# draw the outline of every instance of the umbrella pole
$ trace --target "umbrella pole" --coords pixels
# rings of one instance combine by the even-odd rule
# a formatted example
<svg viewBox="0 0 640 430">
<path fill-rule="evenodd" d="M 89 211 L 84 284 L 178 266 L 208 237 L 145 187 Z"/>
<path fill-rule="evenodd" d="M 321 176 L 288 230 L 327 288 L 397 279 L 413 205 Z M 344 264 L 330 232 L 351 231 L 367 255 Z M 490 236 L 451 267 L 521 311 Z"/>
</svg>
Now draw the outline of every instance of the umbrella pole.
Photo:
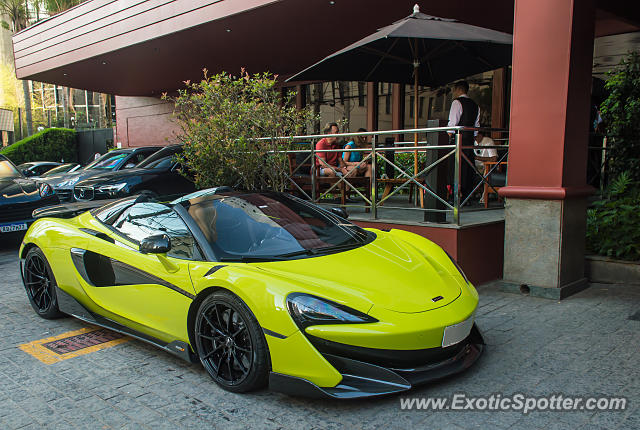
<svg viewBox="0 0 640 430">
<path fill-rule="evenodd" d="M 417 62 L 414 62 L 414 129 L 418 129 L 418 67 L 419 67 Z M 420 187 L 416 187 L 416 205 L 418 202 L 418 198 L 420 203 L 420 207 L 424 208 L 423 195 L 422 191 Z M 418 172 L 418 151 L 414 149 L 414 177 Z M 414 135 L 414 146 L 417 147 L 418 145 L 418 135 L 417 131 Z"/>
</svg>

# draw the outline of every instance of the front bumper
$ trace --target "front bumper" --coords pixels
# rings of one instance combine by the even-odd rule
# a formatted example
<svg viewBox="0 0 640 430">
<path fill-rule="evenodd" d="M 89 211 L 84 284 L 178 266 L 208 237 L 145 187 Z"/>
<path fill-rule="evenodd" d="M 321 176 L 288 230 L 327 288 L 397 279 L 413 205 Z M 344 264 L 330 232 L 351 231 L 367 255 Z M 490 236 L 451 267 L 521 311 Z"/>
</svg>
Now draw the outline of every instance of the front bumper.
<svg viewBox="0 0 640 430">
<path fill-rule="evenodd" d="M 394 356 L 389 350 L 367 358 L 365 349 L 313 342 L 323 356 L 342 376 L 341 382 L 334 387 L 320 387 L 308 380 L 275 372 L 270 373 L 269 385 L 272 390 L 292 395 L 302 395 L 306 397 L 348 399 L 378 396 L 407 391 L 413 387 L 461 372 L 473 365 L 483 352 L 484 342 L 480 331 L 474 323 L 469 335 L 461 342 L 451 347 L 417 351 L 398 351 Z M 421 364 L 415 360 L 424 360 Z"/>
</svg>

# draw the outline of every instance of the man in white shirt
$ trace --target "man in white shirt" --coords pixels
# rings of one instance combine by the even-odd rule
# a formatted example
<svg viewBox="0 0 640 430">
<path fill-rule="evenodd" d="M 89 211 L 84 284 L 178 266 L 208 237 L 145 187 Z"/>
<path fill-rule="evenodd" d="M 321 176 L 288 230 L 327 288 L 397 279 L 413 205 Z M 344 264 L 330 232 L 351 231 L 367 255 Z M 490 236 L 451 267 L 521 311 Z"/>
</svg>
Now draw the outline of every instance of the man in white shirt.
<svg viewBox="0 0 640 430">
<path fill-rule="evenodd" d="M 467 94 L 470 85 L 465 81 L 459 81 L 453 85 L 453 95 L 454 99 L 451 105 L 449 116 L 448 126 L 480 127 L 480 110 L 478 106 Z M 460 167 L 461 173 L 461 180 L 460 187 L 462 200 L 466 199 L 473 189 L 475 180 L 475 172 L 473 167 L 466 161 L 462 158 Z M 461 150 L 471 162 L 475 159 L 473 150 L 474 142 L 474 135 L 478 132 L 462 132 L 462 146 L 467 147 Z M 455 132 L 449 132 L 451 136 Z"/>
</svg>

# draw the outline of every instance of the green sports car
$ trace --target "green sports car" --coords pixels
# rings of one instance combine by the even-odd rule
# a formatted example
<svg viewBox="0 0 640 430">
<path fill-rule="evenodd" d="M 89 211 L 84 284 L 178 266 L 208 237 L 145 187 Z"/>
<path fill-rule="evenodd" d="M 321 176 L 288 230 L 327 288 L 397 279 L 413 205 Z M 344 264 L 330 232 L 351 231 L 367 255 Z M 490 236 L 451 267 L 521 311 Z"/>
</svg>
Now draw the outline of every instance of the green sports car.
<svg viewBox="0 0 640 430">
<path fill-rule="evenodd" d="M 190 361 L 200 361 L 215 382 L 229 391 L 244 392 L 268 385 L 274 390 L 296 395 L 353 398 L 393 393 L 464 370 L 474 363 L 483 350 L 483 340 L 473 320 L 478 303 L 478 293 L 455 263 L 440 247 L 420 236 L 401 230 L 363 229 L 344 219 L 338 210 L 329 211 L 287 194 L 224 192 L 210 188 L 167 203 L 142 195 L 122 199 L 80 214 L 59 212 L 56 217 L 41 217 L 29 228 L 19 251 L 23 281 L 32 307 L 42 318 L 56 318 L 66 314 L 142 339 Z"/>
</svg>

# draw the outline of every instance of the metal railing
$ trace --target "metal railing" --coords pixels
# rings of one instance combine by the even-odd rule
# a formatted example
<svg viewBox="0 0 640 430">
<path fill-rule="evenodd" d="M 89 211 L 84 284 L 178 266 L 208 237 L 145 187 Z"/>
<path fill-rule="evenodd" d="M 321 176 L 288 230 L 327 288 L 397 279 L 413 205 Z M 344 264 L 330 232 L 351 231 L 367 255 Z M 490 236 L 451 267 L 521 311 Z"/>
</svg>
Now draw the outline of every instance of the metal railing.
<svg viewBox="0 0 640 430">
<path fill-rule="evenodd" d="M 361 207 L 369 211 L 371 219 L 377 219 L 380 208 L 393 196 L 408 188 L 416 188 L 415 204 L 422 203 L 419 207 L 392 207 L 385 204 L 384 209 L 400 209 L 445 214 L 451 214 L 452 223 L 460 225 L 460 213 L 465 206 L 469 206 L 474 193 L 487 187 L 497 192 L 497 187 L 489 180 L 497 170 L 503 168 L 508 156 L 508 130 L 500 129 L 460 127 L 433 127 L 427 128 L 301 136 L 292 136 L 285 138 L 291 143 L 309 146 L 304 149 L 287 150 L 278 152 L 294 155 L 297 161 L 287 177 L 291 184 L 291 190 L 316 203 L 322 203 L 325 198 L 338 192 L 353 191 L 363 200 L 362 204 L 343 204 L 348 207 Z M 341 174 L 336 166 L 329 166 L 319 160 L 323 159 L 318 153 L 342 153 L 348 152 L 360 152 L 364 154 L 358 166 L 371 163 L 371 175 L 367 189 L 361 191 L 363 180 L 354 174 Z M 316 150 L 316 144 L 320 139 L 329 137 L 344 138 L 354 138 L 358 136 L 371 137 L 370 148 Z M 479 172 L 474 165 L 474 159 L 469 150 L 492 147 L 498 151 L 497 161 L 487 173 Z M 495 136 L 494 141 L 505 142 L 491 146 L 463 146 L 463 133 L 472 133 L 478 129 Z M 393 146 L 379 146 L 383 137 L 398 135 L 426 136 L 426 139 L 410 141 L 394 142 Z M 424 160 L 417 168 L 415 163 L 407 168 L 395 160 L 396 153 L 409 153 Z M 463 170 L 474 177 L 472 192 L 461 188 Z M 319 163 L 325 168 L 330 168 L 336 176 L 333 180 L 318 175 Z M 393 178 L 378 177 L 381 163 L 394 173 Z M 396 188 L 379 199 L 378 188 L 382 185 Z M 301 169 L 309 164 L 310 168 L 308 179 Z M 484 208 L 467 208 L 466 211 L 488 210 Z M 447 144 L 438 144 L 448 137 Z"/>
</svg>

